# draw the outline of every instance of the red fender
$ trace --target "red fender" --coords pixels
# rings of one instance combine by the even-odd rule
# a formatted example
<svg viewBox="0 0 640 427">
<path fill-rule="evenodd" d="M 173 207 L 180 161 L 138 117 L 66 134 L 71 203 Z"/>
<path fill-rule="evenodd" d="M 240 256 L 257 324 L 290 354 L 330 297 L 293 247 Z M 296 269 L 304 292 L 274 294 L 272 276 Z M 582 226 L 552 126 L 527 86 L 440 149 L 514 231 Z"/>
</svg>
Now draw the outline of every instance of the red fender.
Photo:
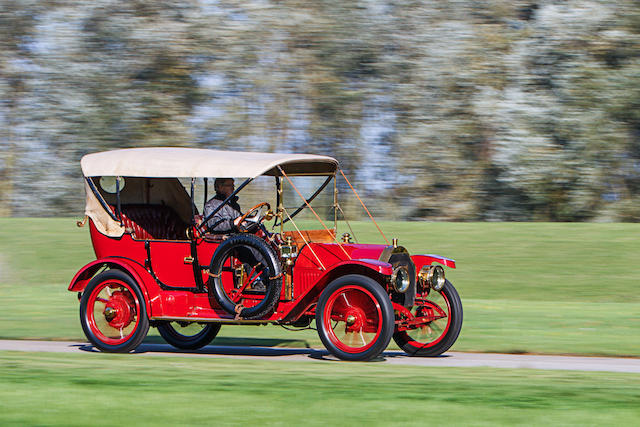
<svg viewBox="0 0 640 427">
<path fill-rule="evenodd" d="M 430 265 L 436 262 L 448 267 L 455 269 L 456 267 L 455 260 L 444 257 L 438 255 L 430 254 L 425 255 L 412 255 L 411 258 L 415 265 L 417 274 L 424 265 Z"/>
<path fill-rule="evenodd" d="M 393 272 L 393 267 L 389 263 L 373 259 L 353 259 L 351 260 L 345 260 L 335 264 L 331 266 L 331 268 L 325 272 L 321 279 L 321 280 L 328 276 L 337 269 L 342 267 L 346 265 L 356 265 L 368 268 L 380 274 L 385 275 L 391 275 Z"/>
<path fill-rule="evenodd" d="M 330 281 L 340 275 L 356 273 L 368 276 L 378 280 L 380 276 L 390 276 L 393 272 L 393 267 L 388 263 L 372 259 L 353 259 L 339 262 L 331 266 L 315 283 L 297 302 L 289 311 L 285 317 L 284 321 L 296 320 L 309 308 L 311 304 L 317 301 L 318 296 Z M 301 278 L 296 276 L 294 266 L 294 281 Z"/>
<path fill-rule="evenodd" d="M 156 313 L 162 313 L 161 299 L 158 297 L 160 290 L 150 273 L 142 266 L 134 262 L 124 258 L 114 257 L 106 257 L 92 262 L 84 266 L 73 278 L 67 290 L 77 292 L 82 292 L 97 272 L 105 266 L 110 269 L 118 269 L 130 275 L 135 282 L 139 285 L 144 297 L 148 315 L 150 318 Z"/>
</svg>

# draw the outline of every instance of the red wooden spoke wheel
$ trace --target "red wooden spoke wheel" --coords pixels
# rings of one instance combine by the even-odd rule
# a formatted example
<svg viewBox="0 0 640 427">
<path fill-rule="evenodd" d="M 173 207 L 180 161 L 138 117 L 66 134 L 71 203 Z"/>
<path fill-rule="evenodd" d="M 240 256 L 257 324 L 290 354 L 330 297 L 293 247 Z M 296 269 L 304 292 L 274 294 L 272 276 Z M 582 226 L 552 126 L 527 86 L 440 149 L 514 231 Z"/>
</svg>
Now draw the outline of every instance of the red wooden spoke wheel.
<svg viewBox="0 0 640 427">
<path fill-rule="evenodd" d="M 415 304 L 411 309 L 398 310 L 398 320 L 393 337 L 398 346 L 411 356 L 438 356 L 450 348 L 456 340 L 461 330 L 463 315 L 461 301 L 455 289 L 451 283 L 447 281 L 440 292 L 432 290 L 428 293 L 417 293 Z"/>
<path fill-rule="evenodd" d="M 115 270 L 109 270 L 95 276 L 86 287 L 83 293 L 80 306 L 81 323 L 86 336 L 96 347 L 104 351 L 115 352 L 128 352 L 138 346 L 146 336 L 149 326 L 144 300 L 141 291 L 131 277 L 121 271 Z"/>
<path fill-rule="evenodd" d="M 346 360 L 368 360 L 377 356 L 387 347 L 393 332 L 393 309 L 388 295 L 378 283 L 369 277 L 357 275 L 349 275 L 337 279 L 330 283 L 321 295 L 316 310 L 316 322 L 319 335 L 326 348 L 337 357 Z"/>
</svg>

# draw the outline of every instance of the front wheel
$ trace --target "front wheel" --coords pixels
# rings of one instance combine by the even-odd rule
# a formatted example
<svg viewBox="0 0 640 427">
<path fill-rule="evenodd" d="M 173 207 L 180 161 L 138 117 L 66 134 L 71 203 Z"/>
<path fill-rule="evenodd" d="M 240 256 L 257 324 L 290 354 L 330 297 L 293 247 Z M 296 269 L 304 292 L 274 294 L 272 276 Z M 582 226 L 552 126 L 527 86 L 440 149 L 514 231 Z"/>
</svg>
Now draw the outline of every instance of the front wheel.
<svg viewBox="0 0 640 427">
<path fill-rule="evenodd" d="M 410 356 L 432 357 L 440 355 L 450 348 L 456 341 L 461 330 L 463 315 L 461 300 L 453 285 L 447 280 L 441 291 L 430 290 L 428 293 L 424 292 L 416 296 L 415 304 L 410 310 L 406 309 L 399 311 L 395 331 L 393 338 L 397 345 Z"/>
<path fill-rule="evenodd" d="M 130 276 L 119 270 L 109 270 L 94 276 L 83 292 L 80 304 L 80 317 L 83 330 L 86 336 L 95 347 L 105 352 L 128 352 L 136 348 L 145 338 L 149 329 L 149 325 L 144 298 L 139 287 Z"/>
<path fill-rule="evenodd" d="M 175 322 L 166 322 L 162 321 L 157 326 L 158 331 L 168 344 L 181 349 L 190 350 L 195 350 L 203 347 L 209 344 L 216 336 L 220 329 L 221 324 L 209 323 L 201 324 L 197 323 Z"/>
<path fill-rule="evenodd" d="M 378 282 L 368 277 L 354 274 L 341 277 L 331 282 L 322 293 L 319 299 L 316 310 L 316 323 L 319 336 L 326 348 L 335 356 L 344 360 L 369 360 L 376 357 L 388 346 L 394 329 L 394 316 L 393 307 L 388 295 Z"/>
</svg>

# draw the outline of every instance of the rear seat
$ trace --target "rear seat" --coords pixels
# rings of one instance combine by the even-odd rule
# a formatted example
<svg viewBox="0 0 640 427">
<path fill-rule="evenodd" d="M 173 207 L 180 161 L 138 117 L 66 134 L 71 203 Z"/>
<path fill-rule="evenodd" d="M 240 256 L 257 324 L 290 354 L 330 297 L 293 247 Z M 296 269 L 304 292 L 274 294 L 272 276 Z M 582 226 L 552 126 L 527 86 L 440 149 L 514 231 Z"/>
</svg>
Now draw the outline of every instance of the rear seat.
<svg viewBox="0 0 640 427">
<path fill-rule="evenodd" d="M 186 230 L 188 226 L 170 207 L 162 205 L 132 204 L 121 205 L 122 219 L 126 232 L 130 232 L 135 239 L 144 240 L 150 239 L 173 240 L 187 240 Z M 115 206 L 111 208 L 115 213 Z"/>
</svg>

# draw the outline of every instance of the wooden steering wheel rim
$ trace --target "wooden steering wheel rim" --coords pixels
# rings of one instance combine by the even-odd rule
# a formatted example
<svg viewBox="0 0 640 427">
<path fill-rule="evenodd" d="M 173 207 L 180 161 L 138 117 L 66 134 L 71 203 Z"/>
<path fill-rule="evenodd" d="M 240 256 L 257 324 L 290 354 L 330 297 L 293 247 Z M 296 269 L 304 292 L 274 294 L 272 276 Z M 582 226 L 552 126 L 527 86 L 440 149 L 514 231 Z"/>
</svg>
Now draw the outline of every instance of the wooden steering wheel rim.
<svg viewBox="0 0 640 427">
<path fill-rule="evenodd" d="M 246 211 L 246 213 L 242 215 L 238 221 L 238 228 L 241 229 L 241 225 L 249 215 L 251 213 L 257 209 L 258 209 L 266 205 L 268 210 L 269 208 L 270 210 L 270 204 L 267 202 L 262 202 L 252 207 L 252 208 Z"/>
</svg>

